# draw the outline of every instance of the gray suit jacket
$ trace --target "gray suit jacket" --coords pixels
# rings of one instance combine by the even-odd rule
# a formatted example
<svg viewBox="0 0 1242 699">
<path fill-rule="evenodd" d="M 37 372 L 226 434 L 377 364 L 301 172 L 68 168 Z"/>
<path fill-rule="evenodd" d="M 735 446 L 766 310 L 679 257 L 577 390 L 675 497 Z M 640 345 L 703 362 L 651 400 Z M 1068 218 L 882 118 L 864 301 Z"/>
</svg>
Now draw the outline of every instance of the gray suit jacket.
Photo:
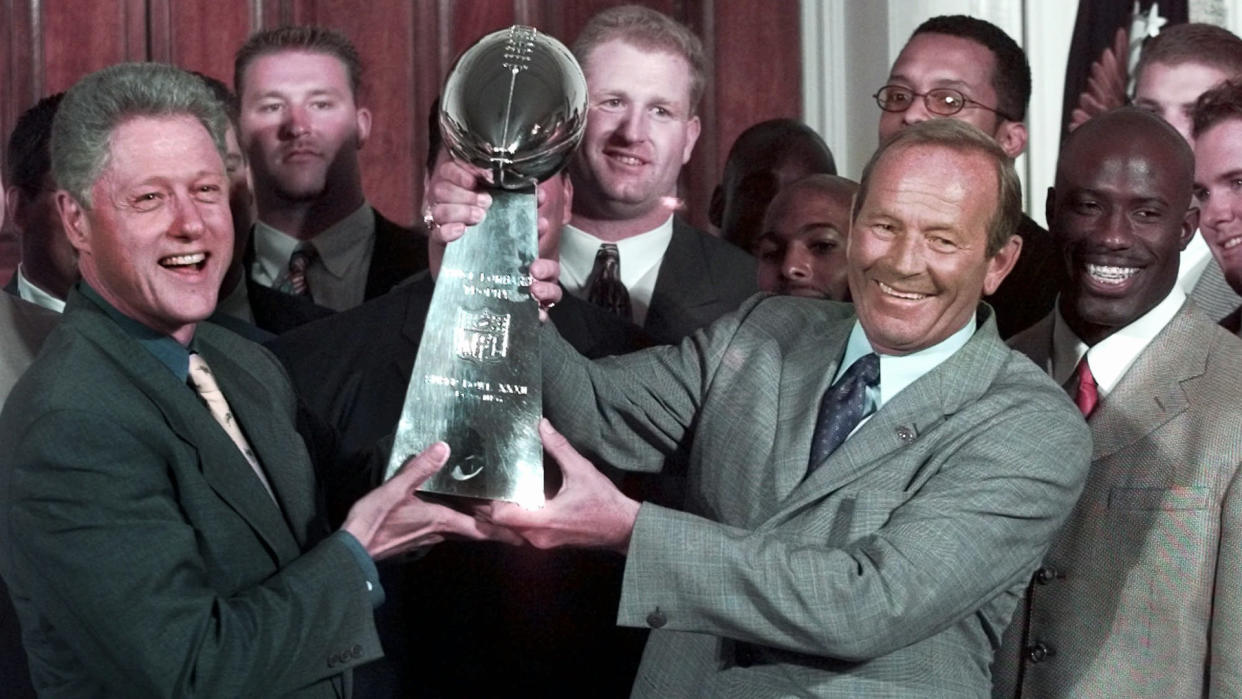
<svg viewBox="0 0 1242 699">
<path fill-rule="evenodd" d="M 4 404 L 9 391 L 33 360 L 44 340 L 60 319 L 60 315 L 52 311 L 22 300 L 4 292 L 0 297 L 0 407 Z"/>
<path fill-rule="evenodd" d="M 1017 614 L 995 663 L 996 695 L 1040 697 L 1118 696 L 1142 697 L 1242 696 L 1242 487 L 1237 476 L 1242 456 L 1242 342 L 1216 325 L 1192 303 L 1187 303 L 1132 365 L 1114 391 L 1102 400 L 1088 421 L 1094 440 L 1091 469 L 1082 498 L 1045 559 L 1050 571 L 1030 586 L 1029 611 Z M 1013 339 L 1011 343 L 1043 368 L 1051 368 L 1052 315 Z M 1040 663 L 1029 662 L 1023 648 L 1041 641 L 1056 654 Z"/>
<path fill-rule="evenodd" d="M 545 412 L 572 441 L 595 459 L 630 469 L 658 469 L 666 454 L 690 442 L 688 513 L 643 504 L 630 544 L 617 622 L 653 628 L 633 692 L 637 696 L 986 696 L 990 688 L 988 664 L 1022 590 L 1080 491 L 1090 446 L 1086 427 L 1065 394 L 1026 360 L 1000 343 L 990 308 L 980 305 L 980 327 L 962 349 L 892 399 L 809 475 L 809 450 L 821 396 L 832 379 L 854 320 L 852 306 L 816 300 L 760 296 L 678 345 L 586 363 L 545 329 Z"/>
<path fill-rule="evenodd" d="M 42 696 L 341 696 L 348 693 L 348 669 L 380 655 L 364 574 L 343 539 L 329 534 L 320 512 L 310 458 L 294 427 L 295 399 L 284 372 L 269 352 L 207 322 L 199 326 L 194 345 L 212 369 L 265 469 L 281 508 L 277 509 L 234 444 L 190 388 L 132 338 L 95 303 L 74 290 L 61 323 L 46 342 L 43 353 L 14 388 L 0 418 L 0 567 L 17 607 L 33 676 Z"/>
</svg>

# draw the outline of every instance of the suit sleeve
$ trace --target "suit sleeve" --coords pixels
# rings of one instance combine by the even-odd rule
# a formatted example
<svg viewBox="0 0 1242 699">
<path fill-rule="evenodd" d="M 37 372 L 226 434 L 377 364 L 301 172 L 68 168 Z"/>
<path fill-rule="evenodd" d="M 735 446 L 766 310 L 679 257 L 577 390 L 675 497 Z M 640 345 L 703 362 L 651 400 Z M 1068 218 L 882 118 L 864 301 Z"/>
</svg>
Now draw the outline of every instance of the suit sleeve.
<svg viewBox="0 0 1242 699">
<path fill-rule="evenodd" d="M 337 674 L 360 661 L 380 655 L 363 573 L 340 537 L 329 537 L 280 569 L 271 561 L 271 574 L 258 581 L 236 579 L 236 560 L 273 561 L 240 519 L 223 521 L 213 535 L 232 536 L 237 543 L 226 556 L 206 556 L 197 532 L 181 510 L 196 505 L 186 498 L 207 497 L 200 489 L 182 488 L 167 468 L 170 457 L 193 458 L 192 447 L 173 439 L 153 439 L 100 415 L 64 410 L 41 416 L 27 428 L 13 458 L 8 530 L 24 533 L 11 544 L 12 562 L 33 602 L 71 647 L 67 652 L 110 685 L 110 693 L 144 696 L 270 696 L 283 694 Z"/>
<path fill-rule="evenodd" d="M 1000 599 L 1029 576 L 1080 494 L 1091 445 L 1085 424 L 1067 411 L 1014 409 L 966 434 L 916 493 L 860 491 L 826 520 L 746 530 L 651 505 L 643 505 L 631 539 L 617 623 L 642 627 L 658 607 L 665 629 L 712 634 L 762 646 L 850 661 L 870 660 L 929 637 Z M 840 547 L 825 542 L 838 526 L 874 529 Z M 801 515 L 808 518 L 824 516 L 813 508 Z M 1006 620 L 1012 605 L 999 614 Z"/>
<path fill-rule="evenodd" d="M 1221 531 L 1212 605 L 1209 672 L 1210 697 L 1242 697 L 1242 486 L 1239 482 L 1240 467 L 1235 469 L 1231 483 L 1226 491 L 1222 506 Z"/>
<path fill-rule="evenodd" d="M 761 297 L 756 297 L 737 313 L 726 316 L 675 345 L 661 345 L 625 355 L 589 361 L 577 353 L 549 323 L 542 328 L 543 386 L 544 412 L 554 426 L 589 457 L 629 471 L 659 472 L 668 456 L 689 441 L 692 423 L 723 355 L 744 316 Z"/>
</svg>

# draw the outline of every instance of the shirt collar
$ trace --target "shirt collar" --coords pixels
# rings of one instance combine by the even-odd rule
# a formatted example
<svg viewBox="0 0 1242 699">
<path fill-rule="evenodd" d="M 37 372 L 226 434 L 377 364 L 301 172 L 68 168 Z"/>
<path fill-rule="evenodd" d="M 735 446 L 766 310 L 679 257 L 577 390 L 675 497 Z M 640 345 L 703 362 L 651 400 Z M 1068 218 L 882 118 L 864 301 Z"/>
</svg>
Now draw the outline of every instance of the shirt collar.
<svg viewBox="0 0 1242 699">
<path fill-rule="evenodd" d="M 890 355 L 879 353 L 880 363 L 880 383 L 875 409 L 877 410 L 890 401 L 901 391 L 944 362 L 969 341 L 976 329 L 975 317 L 972 315 L 969 321 L 959 330 L 935 345 L 906 355 Z M 834 384 L 855 360 L 874 351 L 859 321 L 855 319 L 841 362 L 833 379 Z"/>
<path fill-rule="evenodd" d="M 65 301 L 45 291 L 33 283 L 25 276 L 20 263 L 16 271 L 17 285 L 20 298 L 58 313 L 63 313 Z"/>
<path fill-rule="evenodd" d="M 170 336 L 156 331 L 125 315 L 113 306 L 84 281 L 80 281 L 78 287 L 82 295 L 100 307 L 125 333 L 148 351 L 171 371 L 183 383 L 187 380 L 189 357 L 191 349 L 182 345 Z M 193 339 L 190 344 L 194 345 Z"/>
<path fill-rule="evenodd" d="M 1104 397 L 1115 388 L 1129 368 L 1155 337 L 1173 318 L 1186 300 L 1186 293 L 1176 285 L 1163 300 L 1141 317 L 1089 347 L 1067 325 L 1060 312 L 1060 299 L 1058 298 L 1054 313 L 1052 367 L 1052 376 L 1057 383 L 1064 386 L 1076 370 L 1079 360 L 1085 355 L 1097 384 L 1100 398 Z"/>
<path fill-rule="evenodd" d="M 369 204 L 365 202 L 358 209 L 310 239 L 318 253 L 318 260 L 333 277 L 340 278 L 344 276 L 353 257 L 350 252 L 369 243 L 375 235 L 375 216 Z M 287 272 L 287 264 L 294 251 L 303 241 L 273 227 L 260 220 L 256 222 L 255 249 L 256 262 L 262 266 L 271 279 L 281 279 Z"/>
<path fill-rule="evenodd" d="M 671 239 L 673 231 L 673 217 L 671 213 L 665 221 L 652 230 L 616 241 L 620 263 L 621 281 L 628 288 L 633 286 L 654 267 L 659 265 Z M 595 258 L 601 244 L 608 242 L 570 224 L 563 227 L 560 245 L 560 259 L 563 266 L 576 270 L 584 270 L 583 279 L 593 269 Z"/>
</svg>

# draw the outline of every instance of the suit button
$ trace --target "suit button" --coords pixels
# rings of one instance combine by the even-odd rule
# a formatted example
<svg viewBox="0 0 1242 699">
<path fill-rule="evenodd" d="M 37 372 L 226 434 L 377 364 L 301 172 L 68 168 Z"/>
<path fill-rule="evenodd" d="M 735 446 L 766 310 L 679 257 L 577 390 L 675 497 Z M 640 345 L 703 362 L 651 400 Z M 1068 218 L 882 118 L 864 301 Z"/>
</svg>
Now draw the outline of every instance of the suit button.
<svg viewBox="0 0 1242 699">
<path fill-rule="evenodd" d="M 1032 663 L 1040 663 L 1055 656 L 1055 651 L 1051 646 L 1041 641 L 1039 641 L 1026 648 L 1026 655 L 1028 660 Z"/>
<path fill-rule="evenodd" d="M 1054 580 L 1064 578 L 1064 574 L 1053 566 L 1045 565 L 1037 570 L 1034 576 L 1034 580 L 1041 585 L 1046 585 Z"/>
<path fill-rule="evenodd" d="M 664 626 L 667 622 L 667 616 L 657 607 L 656 609 L 647 615 L 646 621 L 649 626 L 654 629 L 658 629 Z"/>
<path fill-rule="evenodd" d="M 907 443 L 914 441 L 916 437 L 916 433 L 911 427 L 905 426 L 901 426 L 896 429 L 896 434 L 901 441 Z"/>
</svg>

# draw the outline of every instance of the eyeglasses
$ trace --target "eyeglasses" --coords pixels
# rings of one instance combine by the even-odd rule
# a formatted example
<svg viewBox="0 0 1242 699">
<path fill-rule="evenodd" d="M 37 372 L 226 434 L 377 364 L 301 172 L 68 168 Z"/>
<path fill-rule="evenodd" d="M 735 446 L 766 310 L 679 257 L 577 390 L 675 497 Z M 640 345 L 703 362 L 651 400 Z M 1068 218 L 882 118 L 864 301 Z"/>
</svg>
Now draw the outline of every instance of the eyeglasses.
<svg viewBox="0 0 1242 699">
<path fill-rule="evenodd" d="M 927 110 L 937 116 L 952 116 L 958 114 L 969 104 L 992 112 L 1010 121 L 1020 121 L 999 110 L 967 97 L 960 91 L 950 88 L 936 88 L 924 93 L 918 93 L 906 87 L 897 85 L 886 85 L 873 95 L 878 106 L 885 112 L 905 112 L 914 102 L 914 98 L 921 97 Z"/>
</svg>

